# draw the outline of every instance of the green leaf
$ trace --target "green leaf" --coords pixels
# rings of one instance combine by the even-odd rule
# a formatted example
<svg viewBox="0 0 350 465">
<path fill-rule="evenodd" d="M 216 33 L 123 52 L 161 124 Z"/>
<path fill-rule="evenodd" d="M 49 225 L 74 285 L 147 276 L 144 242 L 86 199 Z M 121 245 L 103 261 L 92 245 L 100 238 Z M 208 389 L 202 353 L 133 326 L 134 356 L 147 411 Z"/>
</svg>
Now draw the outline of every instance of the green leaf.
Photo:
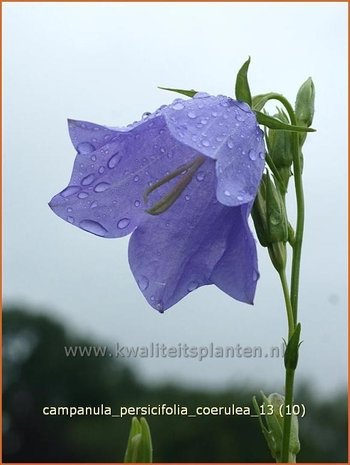
<svg viewBox="0 0 350 465">
<path fill-rule="evenodd" d="M 193 97 L 199 91 L 192 90 L 194 89 L 188 90 L 181 89 L 169 88 L 158 86 L 159 89 L 164 90 L 165 90 L 178 93 L 189 97 Z"/>
<path fill-rule="evenodd" d="M 152 463 L 152 458 L 153 452 L 151 435 L 148 423 L 144 417 L 141 417 L 140 422 L 142 433 L 141 445 L 140 450 L 141 448 L 141 453 L 139 462 L 144 463 Z"/>
<path fill-rule="evenodd" d="M 315 132 L 315 129 L 296 126 L 281 122 L 281 121 L 259 111 L 255 111 L 257 119 L 259 123 L 270 128 L 270 129 L 283 130 L 291 131 L 296 132 Z"/>
<path fill-rule="evenodd" d="M 247 61 L 243 65 L 238 72 L 236 79 L 235 90 L 236 99 L 245 102 L 250 106 L 252 105 L 252 99 L 247 76 L 249 66 L 250 62 L 250 56 Z"/>
<path fill-rule="evenodd" d="M 264 94 L 260 94 L 252 97 L 252 108 L 257 111 L 261 111 L 265 104 L 277 94 L 271 92 L 270 93 Z"/>
</svg>

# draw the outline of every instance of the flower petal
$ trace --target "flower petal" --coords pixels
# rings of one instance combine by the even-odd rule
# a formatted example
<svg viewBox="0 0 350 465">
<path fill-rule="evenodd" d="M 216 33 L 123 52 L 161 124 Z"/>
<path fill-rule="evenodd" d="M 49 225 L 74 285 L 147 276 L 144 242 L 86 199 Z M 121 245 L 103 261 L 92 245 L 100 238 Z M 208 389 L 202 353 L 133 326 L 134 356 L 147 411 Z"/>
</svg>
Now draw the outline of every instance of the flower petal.
<svg viewBox="0 0 350 465">
<path fill-rule="evenodd" d="M 201 286 L 214 283 L 231 296 L 239 300 L 251 303 L 253 298 L 257 279 L 256 258 L 255 243 L 249 230 L 246 216 L 241 207 L 233 208 L 224 206 L 217 201 L 215 193 L 216 183 L 213 160 L 207 160 L 181 196 L 169 210 L 157 217 L 150 217 L 140 225 L 132 235 L 129 244 L 129 264 L 139 287 L 151 306 L 161 312 L 173 305 L 190 292 Z M 228 276 L 233 276 L 234 280 L 226 279 L 225 275 L 228 271 L 230 265 Z"/>
<path fill-rule="evenodd" d="M 105 237 L 120 237 L 131 233 L 143 219 L 149 216 L 145 211 L 147 207 L 142 196 L 150 185 L 167 174 L 195 157 L 197 152 L 177 141 L 168 130 L 164 116 L 159 112 L 130 128 L 115 130 L 85 122 L 70 121 L 70 133 L 74 144 L 78 151 L 69 185 L 52 199 L 49 205 L 57 215 L 74 225 L 94 234 Z M 176 182 L 176 180 L 154 194 L 153 199 L 157 199 Z"/>
<path fill-rule="evenodd" d="M 263 138 L 263 133 L 259 127 L 254 113 L 246 104 L 223 96 L 213 97 L 206 94 L 196 94 L 194 98 L 190 100 L 177 99 L 163 111 L 166 117 L 169 129 L 179 141 L 195 149 L 202 154 L 217 160 L 216 170 L 218 179 L 217 192 L 217 198 L 222 204 L 230 206 L 238 206 L 251 201 L 255 198 L 264 167 L 264 160 L 265 152 Z"/>
</svg>

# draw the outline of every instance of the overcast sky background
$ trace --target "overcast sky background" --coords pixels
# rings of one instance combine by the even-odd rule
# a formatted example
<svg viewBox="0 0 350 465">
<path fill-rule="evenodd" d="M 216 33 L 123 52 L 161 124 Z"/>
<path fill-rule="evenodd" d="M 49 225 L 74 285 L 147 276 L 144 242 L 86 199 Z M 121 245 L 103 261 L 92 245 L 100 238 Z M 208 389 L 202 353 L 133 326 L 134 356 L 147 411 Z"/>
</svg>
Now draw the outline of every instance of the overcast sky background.
<svg viewBox="0 0 350 465">
<path fill-rule="evenodd" d="M 313 126 L 319 131 L 308 138 L 305 148 L 306 227 L 300 288 L 300 316 L 303 342 L 297 379 L 311 381 L 316 392 L 327 394 L 346 385 L 346 347 L 347 305 L 346 298 L 347 214 L 346 195 L 347 173 L 347 4 L 331 2 L 327 3 L 129 3 L 7 3 L 3 4 L 4 42 L 4 297 L 6 303 L 18 301 L 40 308 L 67 323 L 72 329 L 100 340 L 135 345 L 151 343 L 204 345 L 210 342 L 220 345 L 278 346 L 286 335 L 286 320 L 279 281 L 267 258 L 266 250 L 259 247 L 260 277 L 254 307 L 234 301 L 213 286 L 201 288 L 162 315 L 148 306 L 132 277 L 127 260 L 128 239 L 106 240 L 72 227 L 53 214 L 47 205 L 50 198 L 68 184 L 75 153 L 68 135 L 66 118 L 81 119 L 111 126 L 123 126 L 173 100 L 174 95 L 157 89 L 158 85 L 196 89 L 215 94 L 233 95 L 235 74 L 247 57 L 251 55 L 250 82 L 253 94 L 274 91 L 282 93 L 293 102 L 298 88 L 307 77 L 312 76 L 316 87 L 316 112 Z M 174 379 L 193 385 L 223 387 L 231 383 L 243 384 L 251 380 L 257 390 L 268 384 L 274 390 L 283 390 L 283 363 L 281 359 L 246 359 L 203 360 L 175 359 L 144 359 L 136 362 L 139 373 L 151 381 Z"/>
</svg>

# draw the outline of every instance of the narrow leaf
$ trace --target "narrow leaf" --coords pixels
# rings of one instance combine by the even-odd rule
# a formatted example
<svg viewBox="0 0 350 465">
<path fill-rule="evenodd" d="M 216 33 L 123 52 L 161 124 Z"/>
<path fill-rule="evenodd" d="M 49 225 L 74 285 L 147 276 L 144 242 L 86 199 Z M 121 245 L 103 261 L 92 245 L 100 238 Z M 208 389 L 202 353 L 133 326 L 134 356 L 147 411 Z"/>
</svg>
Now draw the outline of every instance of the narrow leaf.
<svg viewBox="0 0 350 465">
<path fill-rule="evenodd" d="M 269 92 L 271 93 L 261 94 L 257 95 L 252 97 L 252 108 L 257 111 L 261 111 L 266 103 L 271 99 L 277 94 Z"/>
<path fill-rule="evenodd" d="M 236 79 L 235 90 L 236 99 L 245 102 L 250 106 L 252 105 L 252 100 L 247 75 L 250 62 L 250 56 L 247 61 L 243 65 L 238 72 Z"/>
<path fill-rule="evenodd" d="M 159 89 L 164 90 L 165 90 L 178 93 L 189 97 L 193 97 L 199 91 L 192 90 L 194 89 L 188 90 L 181 89 L 169 88 L 158 86 Z"/>
<path fill-rule="evenodd" d="M 270 116 L 259 111 L 255 111 L 257 119 L 259 123 L 268 127 L 271 129 L 282 130 L 284 130 L 296 132 L 315 132 L 316 130 L 312 128 L 308 128 L 297 126 L 292 125 L 285 123 L 284 123 L 277 119 Z"/>
</svg>

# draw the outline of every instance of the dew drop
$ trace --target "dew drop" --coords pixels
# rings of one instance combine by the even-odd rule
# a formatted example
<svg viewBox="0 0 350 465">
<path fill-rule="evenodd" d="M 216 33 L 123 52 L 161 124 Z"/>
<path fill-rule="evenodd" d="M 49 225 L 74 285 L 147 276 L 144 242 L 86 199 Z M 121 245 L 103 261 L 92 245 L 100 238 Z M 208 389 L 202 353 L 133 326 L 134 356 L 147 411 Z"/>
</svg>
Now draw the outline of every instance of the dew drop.
<svg viewBox="0 0 350 465">
<path fill-rule="evenodd" d="M 202 140 L 202 145 L 206 147 L 209 147 L 210 146 L 210 142 L 206 139 Z"/>
<path fill-rule="evenodd" d="M 137 282 L 138 282 L 138 285 L 141 291 L 145 291 L 148 287 L 149 285 L 149 281 L 147 277 L 142 275 L 141 275 Z"/>
<path fill-rule="evenodd" d="M 90 185 L 93 181 L 95 177 L 93 174 L 91 174 L 87 176 L 82 179 L 81 184 L 85 186 L 88 185 Z"/>
<path fill-rule="evenodd" d="M 100 193 L 106 191 L 110 186 L 110 184 L 105 182 L 102 182 L 98 184 L 94 187 L 94 191 L 97 193 Z"/>
<path fill-rule="evenodd" d="M 259 277 L 259 273 L 255 270 L 253 270 L 253 281 L 257 281 Z"/>
<path fill-rule="evenodd" d="M 161 313 L 165 312 L 164 311 L 164 306 L 163 302 L 159 300 L 156 305 L 156 309 Z"/>
<path fill-rule="evenodd" d="M 195 112 L 191 111 L 189 111 L 187 115 L 190 119 L 195 119 L 197 115 L 196 116 Z"/>
<path fill-rule="evenodd" d="M 241 195 L 237 195 L 237 199 L 238 201 L 242 201 L 244 197 Z"/>
<path fill-rule="evenodd" d="M 262 152 L 260 152 L 259 155 L 260 158 L 263 159 L 265 158 L 265 154 Z"/>
<path fill-rule="evenodd" d="M 98 205 L 97 201 L 93 201 L 90 206 L 91 209 L 92 207 L 92 209 L 97 207 Z"/>
<path fill-rule="evenodd" d="M 137 174 L 136 176 L 134 176 L 133 180 L 135 181 L 133 182 L 138 182 L 139 181 L 139 177 Z"/>
<path fill-rule="evenodd" d="M 201 182 L 202 181 L 205 179 L 205 173 L 202 171 L 201 171 L 197 173 L 196 177 L 197 181 Z"/>
<path fill-rule="evenodd" d="M 89 194 L 85 192 L 81 192 L 78 194 L 78 198 L 82 199 L 87 198 Z"/>
<path fill-rule="evenodd" d="M 104 166 L 101 166 L 98 171 L 100 174 L 104 174 L 103 173 L 105 170 Z"/>
<path fill-rule="evenodd" d="M 134 205 L 136 206 L 134 207 L 139 207 L 140 205 L 140 201 L 139 200 L 135 200 Z"/>
<path fill-rule="evenodd" d="M 184 106 L 182 103 L 178 102 L 176 103 L 171 107 L 175 110 L 181 110 L 185 107 Z"/>
<path fill-rule="evenodd" d="M 124 218 L 120 220 L 119 221 L 117 225 L 119 229 L 124 229 L 129 225 L 130 221 L 130 219 L 128 218 Z"/>
<path fill-rule="evenodd" d="M 240 113 L 236 113 L 235 117 L 237 121 L 242 122 L 246 120 L 247 116 L 248 115 L 244 112 L 238 112 Z"/>
<path fill-rule="evenodd" d="M 74 210 L 70 207 L 68 207 L 67 210 L 67 212 L 71 212 Z"/>
<path fill-rule="evenodd" d="M 91 160 L 94 161 L 96 161 L 96 157 L 94 154 L 92 157 L 91 155 Z"/>
<path fill-rule="evenodd" d="M 279 212 L 278 211 L 274 211 L 269 215 L 270 221 L 271 223 L 276 226 L 280 224 L 281 222 L 281 216 Z"/>
<path fill-rule="evenodd" d="M 88 220 L 82 220 L 79 224 L 80 227 L 86 231 L 90 232 L 99 236 L 104 236 L 106 235 L 108 231 L 99 223 L 95 221 L 86 219 Z"/>
<path fill-rule="evenodd" d="M 62 197 L 66 197 L 65 198 L 75 194 L 80 191 L 80 187 L 78 186 L 69 186 L 63 190 L 60 194 Z"/>
<path fill-rule="evenodd" d="M 190 196 L 189 195 L 185 195 L 185 200 L 188 201 L 190 200 Z"/>
<path fill-rule="evenodd" d="M 234 146 L 233 141 L 232 140 L 228 140 L 227 143 L 227 145 L 231 150 Z"/>
<path fill-rule="evenodd" d="M 230 197 L 228 196 L 232 196 L 231 195 L 230 191 L 226 190 L 224 191 L 224 195 Z"/>
<path fill-rule="evenodd" d="M 202 118 L 200 122 L 202 123 L 200 124 L 206 125 L 207 124 L 207 120 L 203 118 L 203 120 Z"/>
<path fill-rule="evenodd" d="M 90 142 L 83 142 L 79 144 L 78 143 L 77 149 L 78 153 L 83 154 L 87 154 L 92 152 L 96 149 L 95 148 Z"/>
<path fill-rule="evenodd" d="M 257 159 L 257 153 L 252 149 L 251 149 L 248 154 L 249 158 L 253 161 Z"/>
<path fill-rule="evenodd" d="M 152 114 L 149 112 L 144 112 L 142 115 L 142 119 L 146 119 Z"/>
<path fill-rule="evenodd" d="M 187 290 L 189 291 L 187 292 L 192 292 L 194 290 L 198 288 L 199 284 L 197 281 L 191 281 L 188 285 Z"/>
<path fill-rule="evenodd" d="M 213 112 L 210 114 L 214 117 L 217 117 L 218 115 L 218 113 L 217 112 Z"/>
<path fill-rule="evenodd" d="M 121 155 L 120 157 L 119 152 L 117 152 L 110 158 L 107 164 L 108 166 L 108 168 L 112 169 L 116 167 L 120 161 L 121 159 Z"/>
<path fill-rule="evenodd" d="M 74 217 L 70 216 L 68 216 L 67 219 L 68 222 L 72 224 L 74 223 Z"/>
</svg>

